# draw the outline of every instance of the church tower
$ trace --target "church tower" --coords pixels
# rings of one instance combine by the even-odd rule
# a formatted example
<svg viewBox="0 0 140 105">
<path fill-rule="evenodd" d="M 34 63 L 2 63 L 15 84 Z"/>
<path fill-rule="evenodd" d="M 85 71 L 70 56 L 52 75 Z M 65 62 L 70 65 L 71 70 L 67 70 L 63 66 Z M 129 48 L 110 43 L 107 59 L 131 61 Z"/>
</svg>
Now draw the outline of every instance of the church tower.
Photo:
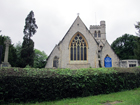
<svg viewBox="0 0 140 105">
<path fill-rule="evenodd" d="M 90 25 L 90 31 L 93 36 L 97 41 L 99 44 L 101 40 L 104 44 L 106 40 L 106 28 L 105 21 L 100 21 L 100 25 Z"/>
</svg>

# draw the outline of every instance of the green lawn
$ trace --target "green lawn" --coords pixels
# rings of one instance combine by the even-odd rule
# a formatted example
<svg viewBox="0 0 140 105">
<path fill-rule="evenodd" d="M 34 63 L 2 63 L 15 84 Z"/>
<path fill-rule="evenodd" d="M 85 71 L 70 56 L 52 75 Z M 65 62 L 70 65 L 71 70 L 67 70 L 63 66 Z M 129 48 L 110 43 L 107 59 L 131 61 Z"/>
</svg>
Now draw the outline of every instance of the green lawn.
<svg viewBox="0 0 140 105">
<path fill-rule="evenodd" d="M 140 88 L 137 88 L 137 89 L 126 91 L 114 93 L 101 95 L 93 96 L 86 97 L 80 98 L 78 98 L 64 99 L 57 101 L 46 102 L 31 104 L 32 103 L 20 104 L 15 104 L 18 105 L 115 105 L 113 104 L 118 105 L 140 105 Z M 113 102 L 110 104 L 103 104 L 106 102 Z M 12 105 L 16 105 L 14 104 L 9 104 Z M 115 102 L 120 101 L 117 103 Z"/>
</svg>

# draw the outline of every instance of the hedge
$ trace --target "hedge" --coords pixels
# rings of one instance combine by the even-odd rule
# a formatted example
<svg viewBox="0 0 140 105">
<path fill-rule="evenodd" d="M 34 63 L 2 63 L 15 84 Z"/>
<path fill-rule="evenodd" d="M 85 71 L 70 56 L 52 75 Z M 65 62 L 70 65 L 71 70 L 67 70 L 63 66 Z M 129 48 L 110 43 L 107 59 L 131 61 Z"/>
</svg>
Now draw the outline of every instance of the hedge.
<svg viewBox="0 0 140 105">
<path fill-rule="evenodd" d="M 83 97 L 91 95 L 106 94 L 119 91 L 126 90 L 134 89 L 135 88 L 140 87 L 140 68 L 135 67 L 137 68 L 130 68 L 133 70 L 118 68 L 106 68 L 92 69 L 92 68 L 76 70 L 64 69 L 36 69 L 28 68 L 24 69 L 20 68 L 4 68 L 0 70 L 0 103 L 9 103 L 34 102 L 38 102 L 54 100 L 66 98 L 79 97 Z"/>
</svg>

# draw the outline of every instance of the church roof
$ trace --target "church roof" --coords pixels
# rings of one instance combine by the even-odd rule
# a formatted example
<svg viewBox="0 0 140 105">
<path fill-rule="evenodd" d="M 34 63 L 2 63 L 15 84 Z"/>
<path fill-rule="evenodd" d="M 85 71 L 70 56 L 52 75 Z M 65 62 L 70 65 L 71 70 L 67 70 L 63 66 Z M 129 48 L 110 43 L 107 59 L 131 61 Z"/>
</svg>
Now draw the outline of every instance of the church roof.
<svg viewBox="0 0 140 105">
<path fill-rule="evenodd" d="M 77 16 L 77 17 L 71 26 L 62 39 L 58 44 L 59 45 L 56 45 L 50 54 L 47 59 L 48 60 L 55 48 L 61 44 L 65 38 L 68 33 L 74 25 L 75 24 L 78 22 L 83 24 L 85 28 L 91 35 L 97 44 L 98 46 L 99 44 L 96 40 L 92 35 L 88 29 L 79 16 Z"/>
<path fill-rule="evenodd" d="M 91 35 L 92 37 L 92 35 L 88 29 L 79 16 L 77 16 L 77 17 L 69 29 L 66 33 L 64 37 L 62 39 L 58 44 L 59 47 L 60 44 L 65 38 L 68 33 L 71 29 L 76 22 L 77 24 L 77 20 L 78 21 L 83 24 L 86 29 Z M 94 36 L 93 38 L 97 44 L 99 43 L 95 40 Z"/>
</svg>

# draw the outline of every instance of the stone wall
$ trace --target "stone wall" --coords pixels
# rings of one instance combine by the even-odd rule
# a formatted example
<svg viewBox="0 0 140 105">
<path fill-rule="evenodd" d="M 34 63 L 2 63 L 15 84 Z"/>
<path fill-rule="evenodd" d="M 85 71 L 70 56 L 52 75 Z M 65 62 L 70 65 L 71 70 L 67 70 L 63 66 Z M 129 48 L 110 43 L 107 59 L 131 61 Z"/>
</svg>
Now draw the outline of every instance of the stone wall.
<svg viewBox="0 0 140 105">
<path fill-rule="evenodd" d="M 107 55 L 111 58 L 112 58 L 112 67 L 119 67 L 119 58 L 118 57 L 112 49 L 108 42 L 106 40 L 106 42 L 102 50 L 101 51 L 101 59 L 100 57 L 101 61 L 101 64 L 103 68 L 104 66 L 104 60 Z"/>
<path fill-rule="evenodd" d="M 120 67 L 126 68 L 131 67 L 135 67 L 140 65 L 140 60 L 133 59 L 129 59 L 127 60 L 120 60 Z"/>
<path fill-rule="evenodd" d="M 48 68 L 52 68 L 53 66 L 53 60 L 56 55 L 59 59 L 59 68 L 67 68 L 74 69 L 83 68 L 87 68 L 91 67 L 94 68 L 98 68 L 99 66 L 99 60 L 101 63 L 102 67 L 104 67 L 104 59 L 107 54 L 112 58 L 112 66 L 114 67 L 118 67 L 119 65 L 119 59 L 112 49 L 111 49 L 110 45 L 106 41 L 106 28 L 105 21 L 101 21 L 99 26 L 94 26 L 94 25 L 90 27 L 90 32 L 80 18 L 79 16 L 78 16 L 68 31 L 64 37 L 60 42 L 54 49 L 50 55 L 48 59 L 48 61 L 45 67 Z M 71 61 L 70 58 L 70 46 L 71 40 L 77 33 L 83 36 L 87 43 L 87 60 L 83 61 L 74 61 L 76 60 Z M 94 31 L 96 30 L 101 32 L 101 37 L 99 38 L 95 38 L 94 35 Z M 99 49 L 99 46 L 101 46 L 103 47 L 101 51 L 101 48 Z M 98 49 L 99 51 L 100 49 L 100 53 L 99 55 Z M 98 56 L 100 55 L 100 57 Z"/>
<path fill-rule="evenodd" d="M 61 68 L 61 61 L 60 54 L 60 50 L 58 45 L 56 45 L 48 58 L 47 63 L 45 67 L 46 68 L 53 68 L 53 61 L 55 56 L 59 58 L 59 62 L 58 67 Z"/>
<path fill-rule="evenodd" d="M 70 61 L 70 50 L 69 48 L 70 42 L 72 38 L 75 34 L 79 33 L 83 35 L 87 42 L 88 47 L 87 50 L 87 63 L 90 63 L 90 66 L 95 68 L 96 67 L 97 53 L 97 44 L 95 40 L 92 35 L 91 35 L 89 31 L 79 17 L 78 17 L 67 33 L 63 39 L 60 44 L 61 54 L 61 68 L 66 68 L 73 67 L 69 65 L 71 65 L 71 62 L 73 66 L 74 64 Z"/>
</svg>

